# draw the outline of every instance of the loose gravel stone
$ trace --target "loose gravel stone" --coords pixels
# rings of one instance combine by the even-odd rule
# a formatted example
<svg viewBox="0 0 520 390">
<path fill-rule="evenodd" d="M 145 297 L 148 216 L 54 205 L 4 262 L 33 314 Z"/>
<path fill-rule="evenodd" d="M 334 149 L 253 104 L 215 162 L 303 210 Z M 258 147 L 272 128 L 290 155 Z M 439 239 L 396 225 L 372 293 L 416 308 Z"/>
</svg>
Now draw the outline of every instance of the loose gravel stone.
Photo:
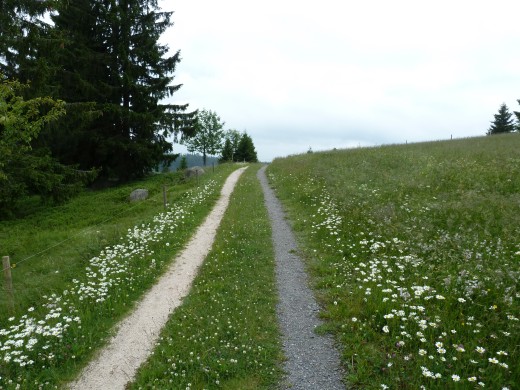
<svg viewBox="0 0 520 390">
<path fill-rule="evenodd" d="M 328 336 L 323 336 L 315 334 L 315 328 L 323 323 L 317 317 L 319 307 L 308 285 L 308 279 L 301 258 L 296 254 L 298 249 L 295 237 L 287 221 L 281 204 L 268 184 L 265 172 L 266 167 L 262 167 L 259 171 L 257 176 L 263 188 L 266 206 L 271 220 L 273 241 L 276 259 L 276 273 L 279 301 L 277 312 L 283 337 L 283 346 L 286 358 L 285 367 L 287 374 L 287 381 L 286 388 L 294 390 L 332 390 L 345 388 L 341 380 L 343 375 L 340 363 L 340 356 L 334 345 L 332 338 Z"/>
</svg>

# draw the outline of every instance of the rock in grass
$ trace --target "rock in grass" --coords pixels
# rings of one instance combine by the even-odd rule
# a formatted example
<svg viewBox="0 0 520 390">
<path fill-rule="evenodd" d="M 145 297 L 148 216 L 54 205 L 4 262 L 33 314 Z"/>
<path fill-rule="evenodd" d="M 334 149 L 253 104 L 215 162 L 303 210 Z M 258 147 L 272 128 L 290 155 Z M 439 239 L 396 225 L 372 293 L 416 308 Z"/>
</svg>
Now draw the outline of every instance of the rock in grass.
<svg viewBox="0 0 520 390">
<path fill-rule="evenodd" d="M 149 194 L 147 189 L 137 189 L 133 191 L 132 192 L 129 197 L 131 203 L 132 202 L 133 202 L 147 199 Z"/>
<path fill-rule="evenodd" d="M 185 177 L 188 178 L 194 177 L 203 175 L 205 173 L 203 169 L 204 168 L 202 168 L 198 166 L 196 166 L 186 169 L 185 173 Z"/>
</svg>

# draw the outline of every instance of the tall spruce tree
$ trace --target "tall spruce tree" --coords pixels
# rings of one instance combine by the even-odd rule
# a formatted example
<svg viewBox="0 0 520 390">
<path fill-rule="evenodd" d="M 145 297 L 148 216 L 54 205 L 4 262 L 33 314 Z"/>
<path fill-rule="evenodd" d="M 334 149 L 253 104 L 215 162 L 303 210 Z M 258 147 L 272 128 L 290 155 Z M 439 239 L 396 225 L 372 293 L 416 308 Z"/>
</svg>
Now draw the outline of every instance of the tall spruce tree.
<svg viewBox="0 0 520 390">
<path fill-rule="evenodd" d="M 504 103 L 500 106 L 498 114 L 494 114 L 494 119 L 491 123 L 491 126 L 488 131 L 486 135 L 490 135 L 502 133 L 507 133 L 515 131 L 515 125 L 512 116 L 511 112 L 509 112 L 507 105 Z"/>
<path fill-rule="evenodd" d="M 172 157 L 172 145 L 167 139 L 180 133 L 193 133 L 195 113 L 186 113 L 187 105 L 161 104 L 160 101 L 176 92 L 181 85 L 171 85 L 175 68 L 180 59 L 180 52 L 168 57 L 168 47 L 158 42 L 161 35 L 171 24 L 171 12 L 160 12 L 156 0 L 68 0 L 53 18 L 55 36 L 61 39 L 58 54 L 51 55 L 52 69 L 57 69 L 52 80 L 53 96 L 67 101 L 71 110 L 58 129 L 46 133 L 54 154 L 67 163 L 78 163 L 82 169 L 101 168 L 101 177 L 125 180 L 142 176 L 163 161 L 168 165 Z"/>
</svg>

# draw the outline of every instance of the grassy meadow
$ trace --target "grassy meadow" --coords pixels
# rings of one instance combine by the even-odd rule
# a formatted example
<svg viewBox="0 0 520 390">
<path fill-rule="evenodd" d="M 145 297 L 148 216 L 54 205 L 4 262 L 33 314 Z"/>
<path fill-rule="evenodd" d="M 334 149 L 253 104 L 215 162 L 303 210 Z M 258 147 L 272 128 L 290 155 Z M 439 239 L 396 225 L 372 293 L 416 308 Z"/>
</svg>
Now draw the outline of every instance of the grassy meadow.
<svg viewBox="0 0 520 390">
<path fill-rule="evenodd" d="M 321 332 L 333 332 L 342 350 L 342 357 L 352 389 L 462 389 L 475 388 L 514 389 L 520 382 L 520 208 L 520 133 L 499 136 L 313 153 L 275 160 L 267 169 L 270 181 L 289 212 L 302 247 L 317 295 L 323 305 L 322 315 L 327 321 Z"/>
<path fill-rule="evenodd" d="M 520 134 L 512 134 L 489 137 L 311 153 L 275 160 L 267 169 L 269 180 L 289 212 L 326 324 L 316 331 L 333 333 L 340 347 L 348 385 L 356 389 L 515 389 L 520 381 L 520 221 Z M 24 218 L 0 222 L 0 255 L 11 255 L 15 305 L 0 299 L 0 389 L 59 388 L 76 375 L 108 337 L 115 322 L 131 310 L 135 301 L 154 283 L 211 209 L 227 176 L 236 166 L 223 164 L 199 179 L 186 182 L 176 174 L 157 175 L 125 187 L 86 193 L 59 207 L 28 208 Z M 213 247 L 182 306 L 173 313 L 154 351 L 129 389 L 276 389 L 283 377 L 281 369 L 282 354 L 276 316 L 276 297 L 271 229 L 256 174 L 259 165 L 251 165 L 238 181 Z M 145 202 L 129 203 L 127 198 L 132 188 L 147 187 L 152 195 Z M 163 184 L 167 186 L 169 206 L 165 211 L 162 197 Z"/>
<path fill-rule="evenodd" d="M 0 389 L 21 388 L 25 389 L 56 388 L 73 377 L 99 347 L 103 345 L 116 321 L 131 310 L 133 304 L 164 270 L 212 208 L 228 175 L 237 167 L 229 164 L 217 167 L 198 179 L 186 181 L 178 174 L 172 173 L 152 176 L 144 181 L 117 188 L 94 192 L 86 192 L 64 205 L 50 208 L 43 207 L 34 209 L 23 218 L 0 222 L 0 254 L 11 256 L 14 302 L 11 306 L 3 288 L 0 303 Z M 148 188 L 151 196 L 145 202 L 129 203 L 128 196 L 134 188 Z M 163 204 L 163 186 L 167 187 L 168 209 Z"/>
</svg>

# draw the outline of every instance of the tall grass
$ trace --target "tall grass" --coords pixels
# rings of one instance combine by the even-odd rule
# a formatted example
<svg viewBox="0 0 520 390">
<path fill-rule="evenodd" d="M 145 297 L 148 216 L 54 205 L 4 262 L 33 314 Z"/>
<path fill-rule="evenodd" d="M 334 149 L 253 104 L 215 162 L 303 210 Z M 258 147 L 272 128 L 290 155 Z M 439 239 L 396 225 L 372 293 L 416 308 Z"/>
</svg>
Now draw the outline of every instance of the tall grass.
<svg viewBox="0 0 520 390">
<path fill-rule="evenodd" d="M 276 318 L 276 291 L 274 277 L 274 257 L 271 242 L 271 230 L 259 182 L 255 176 L 259 166 L 253 165 L 248 168 L 238 182 L 220 227 L 213 247 L 194 282 L 192 290 L 182 305 L 173 314 L 162 333 L 160 341 L 151 358 L 141 369 L 132 389 L 253 389 L 276 388 L 281 376 L 281 349 Z"/>
<path fill-rule="evenodd" d="M 323 306 L 322 316 L 328 320 L 324 330 L 331 331 L 342 345 L 343 363 L 347 369 L 347 380 L 353 388 L 439 389 L 444 388 L 515 388 L 520 381 L 520 253 L 520 134 L 472 139 L 316 153 L 275 160 L 268 170 L 271 182 L 288 209 L 304 248 L 304 252 Z"/>
<path fill-rule="evenodd" d="M 11 313 L 4 300 L 0 318 L 0 388 L 24 388 L 55 387 L 73 377 L 92 355 L 93 351 L 104 343 L 114 323 L 132 308 L 133 304 L 164 270 L 200 223 L 216 201 L 225 178 L 236 166 L 225 165 L 199 179 L 182 184 L 171 175 L 161 175 L 127 187 L 86 194 L 61 207 L 41 211 L 22 220 L 1 222 L 2 248 L 11 254 L 16 267 L 12 269 L 15 292 L 15 312 Z M 137 204 L 128 204 L 127 197 L 131 189 L 143 186 L 151 190 L 151 199 Z M 165 210 L 162 197 L 162 185 L 169 183 L 169 208 Z"/>
</svg>

